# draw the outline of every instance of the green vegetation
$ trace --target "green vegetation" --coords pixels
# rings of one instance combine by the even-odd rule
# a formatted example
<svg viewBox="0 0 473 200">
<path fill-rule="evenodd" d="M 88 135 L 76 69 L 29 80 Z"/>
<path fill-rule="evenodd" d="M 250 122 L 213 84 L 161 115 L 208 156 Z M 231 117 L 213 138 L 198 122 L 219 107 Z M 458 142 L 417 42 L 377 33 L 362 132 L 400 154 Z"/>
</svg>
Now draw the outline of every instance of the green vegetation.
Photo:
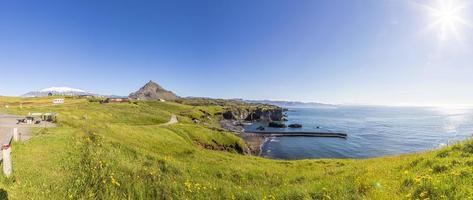
<svg viewBox="0 0 473 200">
<path fill-rule="evenodd" d="M 471 199 L 473 195 L 473 140 L 439 150 L 417 154 L 361 160 L 343 159 L 328 159 L 289 161 L 265 159 L 241 154 L 245 144 L 239 137 L 218 128 L 219 115 L 225 108 L 220 105 L 187 105 L 169 102 L 135 102 L 119 104 L 101 104 L 83 99 L 68 98 L 65 105 L 51 106 L 51 98 L 27 99 L 1 97 L 0 102 L 0 113 L 25 114 L 29 112 L 58 112 L 58 127 L 53 129 L 38 129 L 32 139 L 26 142 L 12 144 L 14 175 L 10 178 L 0 178 L 0 196 L 7 194 L 9 199 L 292 199 Z M 179 123 L 167 126 L 159 125 L 168 121 L 173 113 L 178 115 Z M 193 124 L 192 118 L 200 119 L 203 123 Z"/>
</svg>

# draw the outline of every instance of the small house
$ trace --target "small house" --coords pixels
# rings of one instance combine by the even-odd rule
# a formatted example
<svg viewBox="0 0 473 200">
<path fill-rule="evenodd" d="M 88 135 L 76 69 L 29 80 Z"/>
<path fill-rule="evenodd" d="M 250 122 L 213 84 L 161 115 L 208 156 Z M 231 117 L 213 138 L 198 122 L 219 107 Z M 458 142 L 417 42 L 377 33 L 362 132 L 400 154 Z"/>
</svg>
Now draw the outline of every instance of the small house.
<svg viewBox="0 0 473 200">
<path fill-rule="evenodd" d="M 65 100 L 63 99 L 53 99 L 53 104 L 57 105 L 64 104 Z"/>
<path fill-rule="evenodd" d="M 126 98 L 108 98 L 106 99 L 101 101 L 101 103 L 125 103 L 130 102 L 130 99 Z"/>
</svg>

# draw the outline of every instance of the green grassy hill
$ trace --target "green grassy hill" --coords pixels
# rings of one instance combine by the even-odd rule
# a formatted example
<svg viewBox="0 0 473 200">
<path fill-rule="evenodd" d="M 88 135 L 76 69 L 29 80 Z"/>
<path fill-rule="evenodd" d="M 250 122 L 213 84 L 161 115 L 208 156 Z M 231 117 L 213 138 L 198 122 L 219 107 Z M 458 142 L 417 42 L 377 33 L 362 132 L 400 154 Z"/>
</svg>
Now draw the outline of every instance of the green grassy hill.
<svg viewBox="0 0 473 200">
<path fill-rule="evenodd" d="M 360 160 L 344 159 L 323 159 L 294 161 L 272 160 L 241 154 L 245 144 L 238 136 L 221 130 L 218 126 L 218 116 L 212 116 L 224 110 L 221 105 L 203 106 L 194 106 L 168 102 L 139 102 L 120 104 L 101 104 L 83 99 L 66 99 L 66 105 L 52 106 L 50 98 L 31 99 L 9 98 L 1 97 L 0 102 L 0 113 L 23 114 L 30 112 L 59 112 L 57 129 L 37 129 L 32 139 L 23 143 L 13 143 L 12 152 L 14 175 L 10 178 L 0 178 L 0 195 L 7 195 L 9 199 L 292 199 L 473 199 L 473 141 L 468 141 L 436 151 L 407 155 Z M 173 113 L 178 115 L 179 123 L 167 126 L 159 125 L 167 122 Z M 202 124 L 193 124 L 192 118 L 202 119 Z M 206 113 L 212 114 L 211 119 L 203 117 Z"/>
</svg>

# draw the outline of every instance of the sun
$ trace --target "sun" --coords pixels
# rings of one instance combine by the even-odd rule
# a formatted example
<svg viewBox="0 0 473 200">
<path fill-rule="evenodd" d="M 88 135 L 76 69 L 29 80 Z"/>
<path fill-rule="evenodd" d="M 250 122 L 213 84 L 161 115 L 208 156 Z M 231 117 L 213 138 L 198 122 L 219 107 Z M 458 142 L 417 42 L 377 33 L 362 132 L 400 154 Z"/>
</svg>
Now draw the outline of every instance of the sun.
<svg viewBox="0 0 473 200">
<path fill-rule="evenodd" d="M 428 12 L 430 22 L 427 29 L 438 34 L 439 39 L 444 40 L 454 39 L 461 40 L 460 30 L 466 26 L 471 26 L 469 22 L 463 16 L 466 9 L 469 5 L 469 3 L 463 3 L 457 0 L 438 0 L 435 4 L 431 5 L 420 5 Z"/>
</svg>

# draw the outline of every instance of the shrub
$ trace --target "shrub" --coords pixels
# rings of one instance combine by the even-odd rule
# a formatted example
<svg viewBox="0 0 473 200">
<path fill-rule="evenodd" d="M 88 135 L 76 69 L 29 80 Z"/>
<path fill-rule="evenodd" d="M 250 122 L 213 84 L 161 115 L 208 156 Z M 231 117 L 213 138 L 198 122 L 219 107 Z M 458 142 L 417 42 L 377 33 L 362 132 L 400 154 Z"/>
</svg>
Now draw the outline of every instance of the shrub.
<svg viewBox="0 0 473 200">
<path fill-rule="evenodd" d="M 439 165 L 437 164 L 432 167 L 434 168 L 432 168 L 434 173 L 440 173 L 445 171 L 449 168 L 445 165 Z"/>
</svg>

